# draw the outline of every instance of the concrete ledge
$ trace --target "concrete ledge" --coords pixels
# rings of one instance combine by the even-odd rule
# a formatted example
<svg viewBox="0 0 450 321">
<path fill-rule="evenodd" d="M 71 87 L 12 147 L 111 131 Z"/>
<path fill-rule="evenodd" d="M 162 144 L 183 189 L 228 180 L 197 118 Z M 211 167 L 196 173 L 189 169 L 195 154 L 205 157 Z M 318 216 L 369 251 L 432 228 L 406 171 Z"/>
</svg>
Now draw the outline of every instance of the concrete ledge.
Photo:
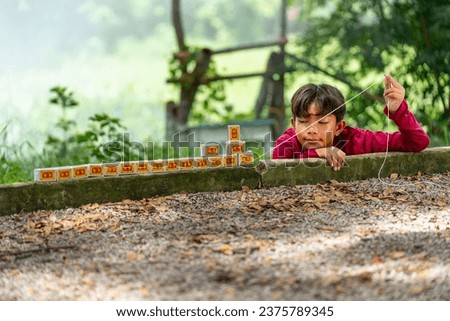
<svg viewBox="0 0 450 321">
<path fill-rule="evenodd" d="M 92 178 L 60 182 L 38 183 L 21 183 L 9 185 L 0 185 L 0 215 L 5 215 L 27 211 L 33 211 L 41 209 L 59 209 L 67 207 L 77 207 L 84 204 L 91 203 L 113 202 L 125 199 L 140 199 L 157 195 L 166 195 L 183 192 L 224 191 L 228 191 L 241 189 L 243 185 L 254 188 L 259 184 L 260 176 L 253 168 L 223 168 L 202 171 L 182 172 L 151 175 L 121 176 L 102 178 Z"/>
<path fill-rule="evenodd" d="M 335 180 L 343 182 L 377 177 L 385 157 L 384 153 L 346 157 L 346 165 L 338 173 L 332 170 L 323 159 L 275 161 L 263 161 L 255 168 L 230 168 L 216 169 L 201 171 L 183 172 L 152 175 L 128 176 L 86 179 L 62 182 L 42 183 L 20 183 L 9 185 L 0 185 L 0 215 L 14 214 L 23 211 L 33 211 L 41 209 L 59 209 L 67 207 L 77 207 L 84 204 L 120 201 L 124 199 L 139 199 L 159 195 L 165 195 L 184 192 L 228 191 L 241 189 L 244 184 L 252 189 L 257 187 L 262 181 L 263 187 L 268 187 L 323 183 L 331 180 Z M 428 149 L 420 153 L 389 153 L 381 173 L 381 177 L 389 177 L 393 172 L 403 175 L 413 175 L 420 171 L 424 173 L 436 173 L 450 171 L 450 147 Z"/>
<path fill-rule="evenodd" d="M 264 187 L 272 187 L 284 185 L 288 186 L 308 184 L 324 183 L 328 181 L 333 180 L 344 182 L 378 177 L 378 173 L 381 167 L 382 169 L 380 177 L 388 177 L 393 173 L 397 173 L 404 176 L 417 174 L 419 171 L 423 173 L 437 173 L 450 171 L 450 147 L 441 147 L 437 148 L 431 148 L 419 153 L 404 153 L 394 152 L 388 153 L 387 159 L 384 153 L 366 154 L 346 157 L 345 166 L 339 171 L 333 171 L 324 159 L 307 159 L 279 161 L 264 161 L 260 166 L 260 171 L 263 176 L 262 181 Z M 383 163 L 386 158 L 384 166 Z"/>
</svg>

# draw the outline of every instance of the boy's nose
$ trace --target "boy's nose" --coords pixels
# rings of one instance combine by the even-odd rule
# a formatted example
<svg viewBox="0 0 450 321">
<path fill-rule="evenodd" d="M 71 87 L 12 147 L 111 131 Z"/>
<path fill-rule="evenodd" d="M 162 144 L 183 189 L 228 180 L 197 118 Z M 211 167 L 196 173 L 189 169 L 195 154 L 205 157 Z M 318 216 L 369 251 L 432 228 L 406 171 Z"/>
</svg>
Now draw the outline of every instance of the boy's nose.
<svg viewBox="0 0 450 321">
<path fill-rule="evenodd" d="M 314 123 L 310 125 L 308 129 L 308 133 L 313 134 L 317 134 L 318 132 L 317 128 L 317 124 L 314 124 Z"/>
</svg>

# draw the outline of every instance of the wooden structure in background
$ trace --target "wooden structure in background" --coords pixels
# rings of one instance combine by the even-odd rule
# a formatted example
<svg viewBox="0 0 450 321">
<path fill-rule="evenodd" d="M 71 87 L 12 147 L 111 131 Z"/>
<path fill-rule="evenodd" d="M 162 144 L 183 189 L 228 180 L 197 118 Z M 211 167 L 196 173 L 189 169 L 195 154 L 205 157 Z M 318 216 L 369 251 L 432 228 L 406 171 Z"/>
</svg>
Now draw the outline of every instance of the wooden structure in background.
<svg viewBox="0 0 450 321">
<path fill-rule="evenodd" d="M 193 70 L 188 70 L 188 59 L 190 54 L 185 43 L 180 8 L 180 0 L 172 0 L 172 18 L 179 50 L 174 57 L 180 61 L 181 76 L 176 79 L 169 79 L 168 83 L 180 83 L 180 102 L 167 102 L 166 125 L 166 138 L 170 141 L 176 133 L 186 134 L 188 130 L 187 125 L 189 115 L 194 103 L 199 87 L 214 81 L 220 81 L 253 77 L 263 77 L 263 82 L 255 106 L 255 118 L 260 119 L 265 106 L 269 105 L 268 117 L 273 120 L 275 130 L 274 135 L 278 135 L 280 131 L 284 129 L 285 125 L 284 84 L 284 75 L 286 71 L 285 62 L 285 46 L 287 42 L 286 33 L 286 20 L 287 0 L 281 0 L 280 14 L 281 12 L 280 35 L 278 40 L 251 44 L 216 50 L 205 48 L 198 52 Z M 207 78 L 205 74 L 213 55 L 228 53 L 251 49 L 263 48 L 277 46 L 279 50 L 271 53 L 265 71 L 261 72 L 211 77 Z"/>
<path fill-rule="evenodd" d="M 205 48 L 198 52 L 193 70 L 188 70 L 188 59 L 191 53 L 186 48 L 180 10 L 180 0 L 172 0 L 172 17 L 178 44 L 179 50 L 174 57 L 180 61 L 181 69 L 181 76 L 176 79 L 169 79 L 168 83 L 180 83 L 180 102 L 167 102 L 166 131 L 166 138 L 170 141 L 175 133 L 179 133 L 185 136 L 196 131 L 186 126 L 199 86 L 215 81 L 220 81 L 253 77 L 264 77 L 254 108 L 255 118 L 264 122 L 259 122 L 258 126 L 265 122 L 272 133 L 276 137 L 281 133 L 286 125 L 284 98 L 284 73 L 295 71 L 298 65 L 303 65 L 309 70 L 320 73 L 340 81 L 356 92 L 360 92 L 363 96 L 371 100 L 384 103 L 384 97 L 371 93 L 352 83 L 340 75 L 324 69 L 303 57 L 299 57 L 284 50 L 288 40 L 286 36 L 287 28 L 287 0 L 281 0 L 280 16 L 280 35 L 278 40 L 244 45 L 218 50 L 213 50 Z M 278 50 L 272 52 L 268 60 L 265 71 L 261 72 L 232 75 L 209 77 L 204 76 L 213 55 L 223 54 L 245 50 L 269 47 L 278 46 Z M 268 119 L 261 119 L 262 111 L 268 105 Z M 289 68 L 285 67 L 287 58 L 289 62 Z M 197 128 L 206 128 L 204 125 Z M 247 124 L 241 124 L 243 128 Z"/>
</svg>

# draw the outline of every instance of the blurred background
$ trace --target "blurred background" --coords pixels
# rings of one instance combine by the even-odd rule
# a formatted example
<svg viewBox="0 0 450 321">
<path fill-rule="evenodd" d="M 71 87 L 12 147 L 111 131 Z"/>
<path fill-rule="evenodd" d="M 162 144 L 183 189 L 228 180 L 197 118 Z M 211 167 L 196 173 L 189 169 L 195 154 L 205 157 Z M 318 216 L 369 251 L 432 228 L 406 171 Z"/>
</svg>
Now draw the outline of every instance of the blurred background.
<svg viewBox="0 0 450 321">
<path fill-rule="evenodd" d="M 294 1 L 272 0 L 260 1 L 240 0 L 54 0 L 5 0 L 0 2 L 0 107 L 0 184 L 32 180 L 32 168 L 106 161 L 101 147 L 105 142 L 117 141 L 116 152 L 133 142 L 156 142 L 151 148 L 169 149 L 156 143 L 166 139 L 166 106 L 169 101 L 180 104 L 182 62 L 176 54 L 185 51 L 194 61 L 201 49 L 216 50 L 244 45 L 275 43 L 257 48 L 213 55 L 207 69 L 201 76 L 210 77 L 267 72 L 268 59 L 274 53 L 283 52 L 283 67 L 270 74 L 270 80 L 283 78 L 283 129 L 288 127 L 290 97 L 299 86 L 307 82 L 327 82 L 339 88 L 349 100 L 371 85 L 369 90 L 347 104 L 347 120 L 349 124 L 376 130 L 395 130 L 382 113 L 383 73 L 389 73 L 405 86 L 409 105 L 432 139 L 432 146 L 449 145 L 450 113 L 449 89 L 450 71 L 450 6 L 448 1 L 430 0 L 407 1 L 372 0 Z M 197 91 L 186 125 L 193 126 L 271 118 L 270 104 L 257 106 L 265 87 L 262 75 L 231 80 L 206 82 Z M 174 27 L 172 12 L 174 3 L 179 4 L 185 48 L 181 48 Z M 129 149 L 122 159 L 136 159 L 140 156 Z M 283 16 L 286 25 L 283 31 Z"/>
</svg>

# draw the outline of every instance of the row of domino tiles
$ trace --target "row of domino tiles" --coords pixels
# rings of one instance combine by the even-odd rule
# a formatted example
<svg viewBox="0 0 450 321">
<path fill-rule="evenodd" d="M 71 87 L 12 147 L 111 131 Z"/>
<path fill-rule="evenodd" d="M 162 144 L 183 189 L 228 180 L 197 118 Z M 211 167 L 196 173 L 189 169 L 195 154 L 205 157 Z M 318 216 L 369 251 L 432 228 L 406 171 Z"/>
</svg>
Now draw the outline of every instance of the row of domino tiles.
<svg viewBox="0 0 450 321">
<path fill-rule="evenodd" d="M 112 163 L 91 164 L 51 168 L 39 168 L 34 170 L 34 180 L 38 182 L 64 181 L 66 180 L 79 179 L 91 177 L 103 177 L 125 175 L 153 174 L 182 171 L 200 170 L 226 167 L 249 166 L 253 166 L 254 160 L 253 152 L 249 151 L 243 153 L 230 155 L 207 157 L 183 158 L 177 159 L 142 161 L 136 161 Z"/>
<path fill-rule="evenodd" d="M 90 164 L 49 168 L 38 168 L 34 170 L 34 180 L 38 182 L 44 182 L 61 181 L 86 178 L 91 177 L 104 177 L 122 175 L 127 175 L 152 174 L 169 172 L 199 170 L 224 167 L 252 166 L 254 162 L 254 157 L 251 151 L 245 151 L 245 142 L 240 140 L 240 125 L 228 125 L 228 141 L 226 147 L 226 153 L 219 156 L 220 144 L 216 143 L 201 144 L 201 157 L 185 158 L 161 160 L 150 160 L 95 164 Z"/>
</svg>

